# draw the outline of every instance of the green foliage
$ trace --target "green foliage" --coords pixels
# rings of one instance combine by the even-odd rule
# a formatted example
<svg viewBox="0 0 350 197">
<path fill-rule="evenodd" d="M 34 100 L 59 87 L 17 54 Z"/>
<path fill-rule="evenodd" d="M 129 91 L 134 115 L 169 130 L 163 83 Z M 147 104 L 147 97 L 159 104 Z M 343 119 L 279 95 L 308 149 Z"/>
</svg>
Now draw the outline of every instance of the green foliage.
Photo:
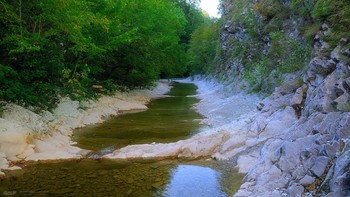
<svg viewBox="0 0 350 197">
<path fill-rule="evenodd" d="M 312 11 L 312 16 L 315 21 L 328 21 L 331 26 L 331 31 L 329 35 L 324 38 L 333 48 L 339 41 L 342 37 L 350 38 L 350 33 L 348 29 L 350 25 L 350 5 L 348 1 L 344 0 L 338 0 L 334 1 L 328 0 L 318 0 L 314 7 Z"/>
<path fill-rule="evenodd" d="M 188 66 L 192 74 L 200 73 L 203 74 L 210 74 L 214 69 L 214 61 L 218 45 L 218 25 L 208 19 L 207 23 L 201 26 L 193 33 L 190 45 L 189 54 L 189 61 Z"/>
<path fill-rule="evenodd" d="M 291 7 L 294 12 L 299 14 L 301 16 L 308 20 L 312 19 L 311 18 L 311 13 L 314 7 L 315 3 L 318 0 L 292 0 L 291 3 Z"/>
<path fill-rule="evenodd" d="M 184 33 L 180 38 L 181 44 L 182 42 L 186 50 L 188 50 L 191 37 L 192 33 L 201 25 L 205 22 L 205 18 L 202 13 L 200 9 L 198 7 L 198 0 L 193 1 L 193 3 L 188 3 L 188 0 L 172 0 L 173 2 L 183 10 L 185 17 L 187 21 L 184 28 Z"/>
<path fill-rule="evenodd" d="M 248 69 L 244 71 L 244 77 L 248 80 L 250 88 L 249 87 L 250 91 L 255 92 L 261 91 L 263 90 L 263 86 L 269 74 L 269 69 L 268 63 L 269 65 L 270 61 L 268 58 L 263 58 L 261 61 L 257 62 L 252 65 Z"/>
<path fill-rule="evenodd" d="M 218 74 L 219 79 L 227 79 L 227 69 L 231 69 L 235 76 L 242 76 L 249 82 L 251 91 L 260 91 L 267 92 L 273 90 L 275 86 L 282 84 L 284 75 L 305 69 L 310 60 L 314 38 L 315 34 L 319 32 L 321 26 L 325 21 L 330 27 L 329 33 L 321 38 L 330 44 L 330 49 L 334 48 L 342 37 L 350 38 L 350 33 L 348 30 L 350 26 L 350 3 L 346 0 L 293 0 L 289 1 L 271 0 L 256 1 L 234 0 L 220 0 L 221 5 L 230 5 L 226 8 L 222 28 L 228 24 L 237 27 L 233 32 L 225 32 L 222 37 L 223 41 L 229 41 L 229 43 L 225 43 L 225 48 L 215 50 L 206 45 L 207 42 L 215 40 L 213 35 L 209 35 L 205 29 L 195 33 L 190 48 L 191 56 L 198 58 L 192 58 L 190 64 L 193 71 L 208 74 Z M 296 29 L 303 34 L 298 36 Z M 212 54 L 216 54 L 213 59 Z M 218 40 L 218 34 L 215 39 Z"/>
<path fill-rule="evenodd" d="M 110 93 L 118 87 L 131 87 L 150 86 L 160 75 L 164 77 L 181 76 L 186 72 L 186 53 L 190 35 L 203 19 L 196 6 L 196 1 L 190 4 L 183 0 L 120 0 L 116 1 L 104 0 L 80 0 L 60 1 L 42 0 L 44 1 L 26 0 L 6 1 L 0 0 L 0 38 L 0 100 L 5 100 L 39 106 L 45 106 L 55 102 L 57 95 L 66 95 L 79 100 L 94 97 L 100 93 Z M 95 85 L 102 85 L 104 90 L 96 90 L 91 87 Z"/>
<path fill-rule="evenodd" d="M 238 39 L 230 39 L 229 47 L 226 48 L 224 52 L 216 54 L 222 56 L 215 58 L 220 60 L 224 59 L 234 60 L 236 69 L 234 75 L 239 77 L 242 76 L 248 81 L 249 85 L 248 90 L 256 92 L 269 92 L 273 91 L 275 87 L 282 84 L 284 74 L 298 71 L 306 67 L 311 57 L 311 47 L 304 39 L 296 37 L 292 29 L 294 28 L 295 15 L 301 15 L 308 20 L 311 20 L 310 10 L 314 8 L 314 2 L 311 0 L 300 1 L 294 0 L 290 3 L 286 3 L 278 0 L 269 0 L 259 1 L 252 4 L 250 1 L 235 0 L 231 1 L 232 5 L 229 18 L 227 20 L 241 27 L 242 32 L 236 31 Z M 319 22 L 310 28 L 304 30 L 304 34 L 309 34 L 308 37 L 313 37 L 319 28 Z M 225 65 L 216 67 L 215 72 L 225 73 L 232 61 L 228 62 L 216 62 Z"/>
<path fill-rule="evenodd" d="M 315 6 L 315 7 L 312 12 L 312 16 L 316 18 L 317 17 L 322 17 L 324 19 L 332 14 L 335 4 L 336 6 L 336 1 L 330 0 L 318 0 Z"/>
<path fill-rule="evenodd" d="M 305 67 L 310 59 L 311 55 L 311 50 L 309 46 L 304 43 L 299 42 L 293 38 L 287 37 L 281 32 L 270 32 L 271 42 L 271 46 L 269 51 L 267 55 L 271 60 L 271 68 L 277 70 L 282 73 L 289 73 L 294 72 L 300 70 Z M 274 65 L 278 67 L 274 67 Z"/>
</svg>

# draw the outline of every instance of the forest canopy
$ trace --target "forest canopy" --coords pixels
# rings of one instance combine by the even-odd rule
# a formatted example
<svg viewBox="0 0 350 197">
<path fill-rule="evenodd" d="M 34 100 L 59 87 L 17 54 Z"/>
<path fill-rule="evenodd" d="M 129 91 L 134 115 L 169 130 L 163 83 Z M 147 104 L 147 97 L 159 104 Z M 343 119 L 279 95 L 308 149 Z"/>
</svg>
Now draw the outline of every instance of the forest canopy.
<svg viewBox="0 0 350 197">
<path fill-rule="evenodd" d="M 0 0 L 0 100 L 15 102 L 22 104 L 46 106 L 55 102 L 59 96 L 69 96 L 74 99 L 79 99 L 92 97 L 101 92 L 106 93 L 112 92 L 119 87 L 144 87 L 149 86 L 160 77 L 167 77 L 182 76 L 189 72 L 186 65 L 189 58 L 187 54 L 192 32 L 206 20 L 204 16 L 199 9 L 196 2 L 183 0 L 59 0 L 55 1 L 49 0 L 18 0 L 12 1 Z M 98 84 L 104 88 L 100 91 L 91 87 Z"/>
</svg>

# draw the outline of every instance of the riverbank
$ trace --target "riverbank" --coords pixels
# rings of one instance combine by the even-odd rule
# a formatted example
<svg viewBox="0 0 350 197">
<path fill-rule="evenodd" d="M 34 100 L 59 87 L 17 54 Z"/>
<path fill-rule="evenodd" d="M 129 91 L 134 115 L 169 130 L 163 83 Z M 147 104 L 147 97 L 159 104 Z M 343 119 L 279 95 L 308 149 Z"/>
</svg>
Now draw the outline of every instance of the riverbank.
<svg viewBox="0 0 350 197">
<path fill-rule="evenodd" d="M 202 124 L 210 125 L 210 128 L 195 135 L 191 138 L 172 143 L 159 143 L 136 145 L 131 145 L 114 151 L 113 153 L 105 155 L 104 158 L 117 159 L 155 159 L 178 158 L 183 158 L 194 159 L 202 157 L 211 157 L 219 159 L 226 159 L 230 158 L 230 155 L 220 154 L 223 144 L 226 144 L 232 148 L 232 146 L 240 146 L 240 144 L 234 144 L 233 139 L 237 139 L 238 136 L 242 136 L 239 140 L 244 138 L 240 132 L 246 130 L 246 117 L 249 117 L 249 113 L 254 113 L 255 107 L 258 101 L 260 100 L 258 96 L 254 96 L 241 94 L 234 94 L 228 95 L 224 88 L 225 87 L 214 81 L 210 81 L 197 79 L 193 81 L 187 80 L 177 80 L 180 82 L 187 82 L 195 83 L 198 87 L 197 92 L 198 92 L 197 96 L 201 101 L 193 107 L 200 113 L 206 117 L 202 122 Z"/>
<path fill-rule="evenodd" d="M 237 158 L 237 167 L 241 173 L 247 173 L 245 182 L 234 196 L 345 196 L 350 195 L 349 186 L 350 140 L 350 112 L 332 112 L 324 113 L 315 111 L 307 115 L 300 116 L 300 112 L 292 105 L 303 96 L 302 91 L 288 93 L 288 89 L 294 84 L 292 76 L 288 81 L 289 85 L 276 88 L 273 94 L 263 99 L 253 96 L 241 94 L 227 94 L 226 88 L 213 81 L 194 79 L 195 84 L 199 87 L 199 96 L 202 100 L 196 108 L 208 118 L 207 122 L 213 125 L 213 132 L 225 133 L 225 138 L 212 153 L 211 157 L 219 159 Z M 217 136 L 213 133 L 211 135 Z"/>
<path fill-rule="evenodd" d="M 234 196 L 300 196 L 305 195 L 309 196 L 322 195 L 326 196 L 330 188 L 334 196 L 344 196 L 348 190 L 347 182 L 350 145 L 348 138 L 350 129 L 350 114 L 346 112 L 333 112 L 327 113 L 315 112 L 307 117 L 301 117 L 291 105 L 299 95 L 299 92 L 286 94 L 283 88 L 279 88 L 269 97 L 260 100 L 259 96 L 239 94 L 228 94 L 225 87 L 214 81 L 196 79 L 192 81 L 198 86 L 198 97 L 202 99 L 195 108 L 207 118 L 202 122 L 211 125 L 211 128 L 188 139 L 166 144 L 152 144 L 127 146 L 103 157 L 105 158 L 122 159 L 151 158 L 155 159 L 174 158 L 191 158 L 210 157 L 222 160 L 236 158 L 239 172 L 247 174 L 245 182 Z"/>
<path fill-rule="evenodd" d="M 159 82 L 157 87 L 152 90 L 135 90 L 128 92 L 117 92 L 112 96 L 103 96 L 97 100 L 84 102 L 73 101 L 68 98 L 62 98 L 57 106 L 52 112 L 44 111 L 40 113 L 35 113 L 18 105 L 10 104 L 6 105 L 0 119 L 0 176 L 2 174 L 1 170 L 14 170 L 19 168 L 15 166 L 12 166 L 11 162 L 24 160 L 28 161 L 47 160 L 58 159 L 79 158 L 88 153 L 88 151 L 75 147 L 70 138 L 75 128 L 79 128 L 89 124 L 95 124 L 100 123 L 110 116 L 118 115 L 120 111 L 147 109 L 145 105 L 152 99 L 161 97 L 171 89 L 167 82 Z"/>
<path fill-rule="evenodd" d="M 315 111 L 307 115 L 300 116 L 299 111 L 292 105 L 303 96 L 302 91 L 286 93 L 289 86 L 277 88 L 272 95 L 260 100 L 253 96 L 241 95 L 225 95 L 225 87 L 218 85 L 214 82 L 197 79 L 195 82 L 202 97 L 201 103 L 197 106 L 199 110 L 208 117 L 207 122 L 212 123 L 214 129 L 220 133 L 226 133 L 227 138 L 223 140 L 211 156 L 218 159 L 237 158 L 237 167 L 241 173 L 247 173 L 245 182 L 235 196 L 338 196 L 350 196 L 349 187 L 350 139 L 350 112 L 330 112 L 326 113 Z M 245 112 L 237 117 L 236 113 L 243 110 Z M 249 112 L 252 106 L 257 107 Z M 292 80 L 288 84 L 294 84 Z"/>
<path fill-rule="evenodd" d="M 279 88 L 270 96 L 263 99 L 255 95 L 236 94 L 226 91 L 226 87 L 214 81 L 197 78 L 193 81 L 198 87 L 198 96 L 201 100 L 195 107 L 197 111 L 201 113 L 206 117 L 201 123 L 210 125 L 210 128 L 188 139 L 172 143 L 157 143 L 137 145 L 130 145 L 103 156 L 105 158 L 120 160 L 139 159 L 194 158 L 209 157 L 222 160 L 235 158 L 236 162 L 239 172 L 247 174 L 245 182 L 234 196 L 277 196 L 326 195 L 331 188 L 331 195 L 343 196 L 348 192 L 347 185 L 349 171 L 347 167 L 349 163 L 350 147 L 349 133 L 350 129 L 350 114 L 346 112 L 330 112 L 326 113 L 316 112 L 302 118 L 291 105 L 299 95 L 298 91 L 285 94 L 283 88 Z M 46 159 L 69 158 L 78 158 L 85 151 L 72 146 L 69 137 L 71 130 L 62 130 L 69 125 L 81 125 L 83 119 L 79 116 L 75 116 L 75 110 L 66 113 L 65 122 L 54 129 L 60 132 L 53 132 L 43 139 L 33 136 L 23 134 L 33 125 L 39 128 L 40 124 L 30 124 L 37 116 L 28 112 L 31 119 L 26 119 L 22 116 L 18 116 L 27 126 L 22 133 L 16 133 L 17 136 L 25 136 L 30 139 L 35 139 L 30 142 L 26 141 L 25 146 L 12 146 L 27 154 L 26 160 Z M 101 114 L 105 109 L 111 113 L 110 102 L 122 103 L 123 107 L 127 106 L 125 102 L 141 101 L 146 102 L 149 97 L 161 95 L 153 92 L 137 91 L 124 95 L 124 101 L 118 93 L 115 97 L 103 99 L 105 104 L 103 108 L 93 108 L 95 113 Z M 10 123 L 8 127 L 25 128 L 18 123 Z M 168 86 L 164 85 L 158 93 L 164 93 Z M 5 111 L 4 116 L 11 120 L 9 115 L 11 111 Z M 22 155 L 12 154 L 19 160 Z M 58 107 L 54 114 L 63 110 Z M 30 151 L 26 152 L 26 147 L 31 147 Z M 8 165 L 9 158 L 7 158 L 5 165 Z M 91 118 L 97 122 L 102 120 Z M 96 117 L 91 115 L 83 117 Z M 16 150 L 8 148 L 9 151 Z"/>
</svg>

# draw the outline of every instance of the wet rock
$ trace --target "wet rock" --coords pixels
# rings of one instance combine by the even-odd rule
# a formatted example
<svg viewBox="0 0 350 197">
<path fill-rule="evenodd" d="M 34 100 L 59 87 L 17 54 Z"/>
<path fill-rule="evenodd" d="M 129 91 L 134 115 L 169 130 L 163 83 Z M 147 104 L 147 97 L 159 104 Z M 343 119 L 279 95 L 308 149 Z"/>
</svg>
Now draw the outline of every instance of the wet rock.
<svg viewBox="0 0 350 197">
<path fill-rule="evenodd" d="M 326 168 L 330 160 L 331 159 L 325 156 L 321 156 L 317 158 L 315 164 L 311 169 L 311 172 L 317 176 L 317 177 L 321 177 L 321 176 L 325 171 Z"/>
</svg>

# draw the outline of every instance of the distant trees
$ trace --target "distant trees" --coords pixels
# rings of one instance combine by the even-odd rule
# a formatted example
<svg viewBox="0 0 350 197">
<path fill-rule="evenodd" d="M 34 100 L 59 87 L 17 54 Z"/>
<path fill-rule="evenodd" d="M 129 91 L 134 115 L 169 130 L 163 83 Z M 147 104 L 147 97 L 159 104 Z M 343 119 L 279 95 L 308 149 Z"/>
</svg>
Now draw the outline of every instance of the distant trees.
<svg viewBox="0 0 350 197">
<path fill-rule="evenodd" d="M 100 90 L 93 89 L 91 85 L 103 85 L 105 93 L 115 90 L 116 85 L 135 87 L 151 85 L 160 75 L 164 77 L 181 76 L 187 72 L 186 63 L 189 59 L 186 54 L 192 33 L 204 20 L 204 16 L 200 12 L 195 4 L 182 0 L 77 0 L 61 1 L 43 0 L 39 1 L 33 0 L 0 0 L 0 100 L 15 101 L 32 105 L 47 105 L 54 102 L 58 95 L 68 95 L 75 99 L 95 96 Z"/>
<path fill-rule="evenodd" d="M 207 19 L 205 23 L 200 26 L 193 32 L 188 53 L 189 57 L 188 66 L 192 74 L 210 74 L 214 72 L 215 65 L 215 59 L 217 51 L 219 44 L 219 31 L 217 22 L 210 19 Z"/>
</svg>

